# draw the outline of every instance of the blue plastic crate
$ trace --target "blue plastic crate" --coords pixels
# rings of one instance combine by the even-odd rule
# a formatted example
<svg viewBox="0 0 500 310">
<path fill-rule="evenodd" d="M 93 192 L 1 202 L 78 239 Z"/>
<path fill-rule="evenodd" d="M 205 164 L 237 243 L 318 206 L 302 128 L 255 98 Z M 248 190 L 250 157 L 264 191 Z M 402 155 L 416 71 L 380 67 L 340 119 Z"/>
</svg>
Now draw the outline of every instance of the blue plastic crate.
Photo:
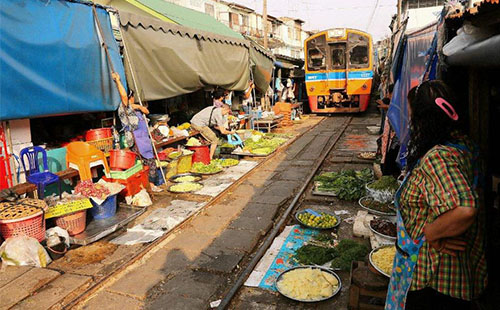
<svg viewBox="0 0 500 310">
<path fill-rule="evenodd" d="M 117 204 L 117 194 L 110 196 L 101 204 L 98 204 L 91 199 L 90 200 L 93 206 L 90 210 L 91 214 L 92 214 L 93 218 L 97 220 L 110 218 L 116 214 Z"/>
</svg>

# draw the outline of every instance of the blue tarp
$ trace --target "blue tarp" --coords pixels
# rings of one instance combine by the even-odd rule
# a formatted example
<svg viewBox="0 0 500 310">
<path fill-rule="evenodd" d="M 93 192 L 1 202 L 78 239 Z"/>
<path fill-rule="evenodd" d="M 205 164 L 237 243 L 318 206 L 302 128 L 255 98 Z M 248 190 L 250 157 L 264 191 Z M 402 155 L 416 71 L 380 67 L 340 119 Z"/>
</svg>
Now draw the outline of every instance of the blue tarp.
<svg viewBox="0 0 500 310">
<path fill-rule="evenodd" d="M 3 0 L 0 9 L 0 120 L 14 119 L 85 112 L 108 111 L 116 110 L 120 101 L 119 95 L 110 77 L 110 70 L 104 50 L 101 46 L 91 7 L 87 4 L 57 0 Z M 108 12 L 101 8 L 96 8 L 104 34 L 104 39 L 109 48 L 114 68 L 122 78 L 122 82 L 126 85 L 123 65 L 119 52 L 119 48 L 113 36 Z"/>
</svg>

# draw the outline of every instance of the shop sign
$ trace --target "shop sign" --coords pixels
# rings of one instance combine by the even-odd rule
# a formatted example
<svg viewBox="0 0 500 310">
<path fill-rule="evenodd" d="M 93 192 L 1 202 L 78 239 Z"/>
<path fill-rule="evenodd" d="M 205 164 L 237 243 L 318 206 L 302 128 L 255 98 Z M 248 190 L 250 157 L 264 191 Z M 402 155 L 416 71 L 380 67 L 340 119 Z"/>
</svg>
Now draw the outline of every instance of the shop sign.
<svg viewBox="0 0 500 310">
<path fill-rule="evenodd" d="M 79 211 L 87 209 L 92 208 L 93 206 L 88 198 L 77 200 L 72 201 L 62 204 L 58 204 L 49 208 L 47 212 L 45 212 L 45 218 L 47 219 L 61 216 Z"/>
</svg>

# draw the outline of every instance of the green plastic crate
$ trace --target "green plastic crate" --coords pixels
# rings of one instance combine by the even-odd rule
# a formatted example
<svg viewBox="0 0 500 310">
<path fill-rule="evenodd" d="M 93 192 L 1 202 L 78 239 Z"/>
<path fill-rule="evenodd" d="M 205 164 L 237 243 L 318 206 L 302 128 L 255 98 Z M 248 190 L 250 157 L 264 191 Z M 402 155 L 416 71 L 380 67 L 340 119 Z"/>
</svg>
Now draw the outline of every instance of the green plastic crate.
<svg viewBox="0 0 500 310">
<path fill-rule="evenodd" d="M 138 160 L 134 166 L 124 171 L 110 171 L 110 178 L 113 179 L 127 179 L 133 175 L 140 171 L 142 171 L 143 167 L 142 162 Z"/>
</svg>

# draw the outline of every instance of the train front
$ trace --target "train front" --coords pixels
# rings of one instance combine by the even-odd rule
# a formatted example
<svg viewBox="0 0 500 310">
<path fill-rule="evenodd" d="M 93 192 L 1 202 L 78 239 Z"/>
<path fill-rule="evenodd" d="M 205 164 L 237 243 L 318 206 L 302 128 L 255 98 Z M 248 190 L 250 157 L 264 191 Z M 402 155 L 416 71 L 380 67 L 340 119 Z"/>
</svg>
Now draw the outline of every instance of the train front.
<svg viewBox="0 0 500 310">
<path fill-rule="evenodd" d="M 352 29 L 340 28 L 323 31 L 311 36 L 305 42 L 306 76 L 306 84 L 310 107 L 313 113 L 338 113 L 361 112 L 367 109 L 369 103 L 373 74 L 372 43 L 371 36 L 364 32 Z"/>
</svg>

